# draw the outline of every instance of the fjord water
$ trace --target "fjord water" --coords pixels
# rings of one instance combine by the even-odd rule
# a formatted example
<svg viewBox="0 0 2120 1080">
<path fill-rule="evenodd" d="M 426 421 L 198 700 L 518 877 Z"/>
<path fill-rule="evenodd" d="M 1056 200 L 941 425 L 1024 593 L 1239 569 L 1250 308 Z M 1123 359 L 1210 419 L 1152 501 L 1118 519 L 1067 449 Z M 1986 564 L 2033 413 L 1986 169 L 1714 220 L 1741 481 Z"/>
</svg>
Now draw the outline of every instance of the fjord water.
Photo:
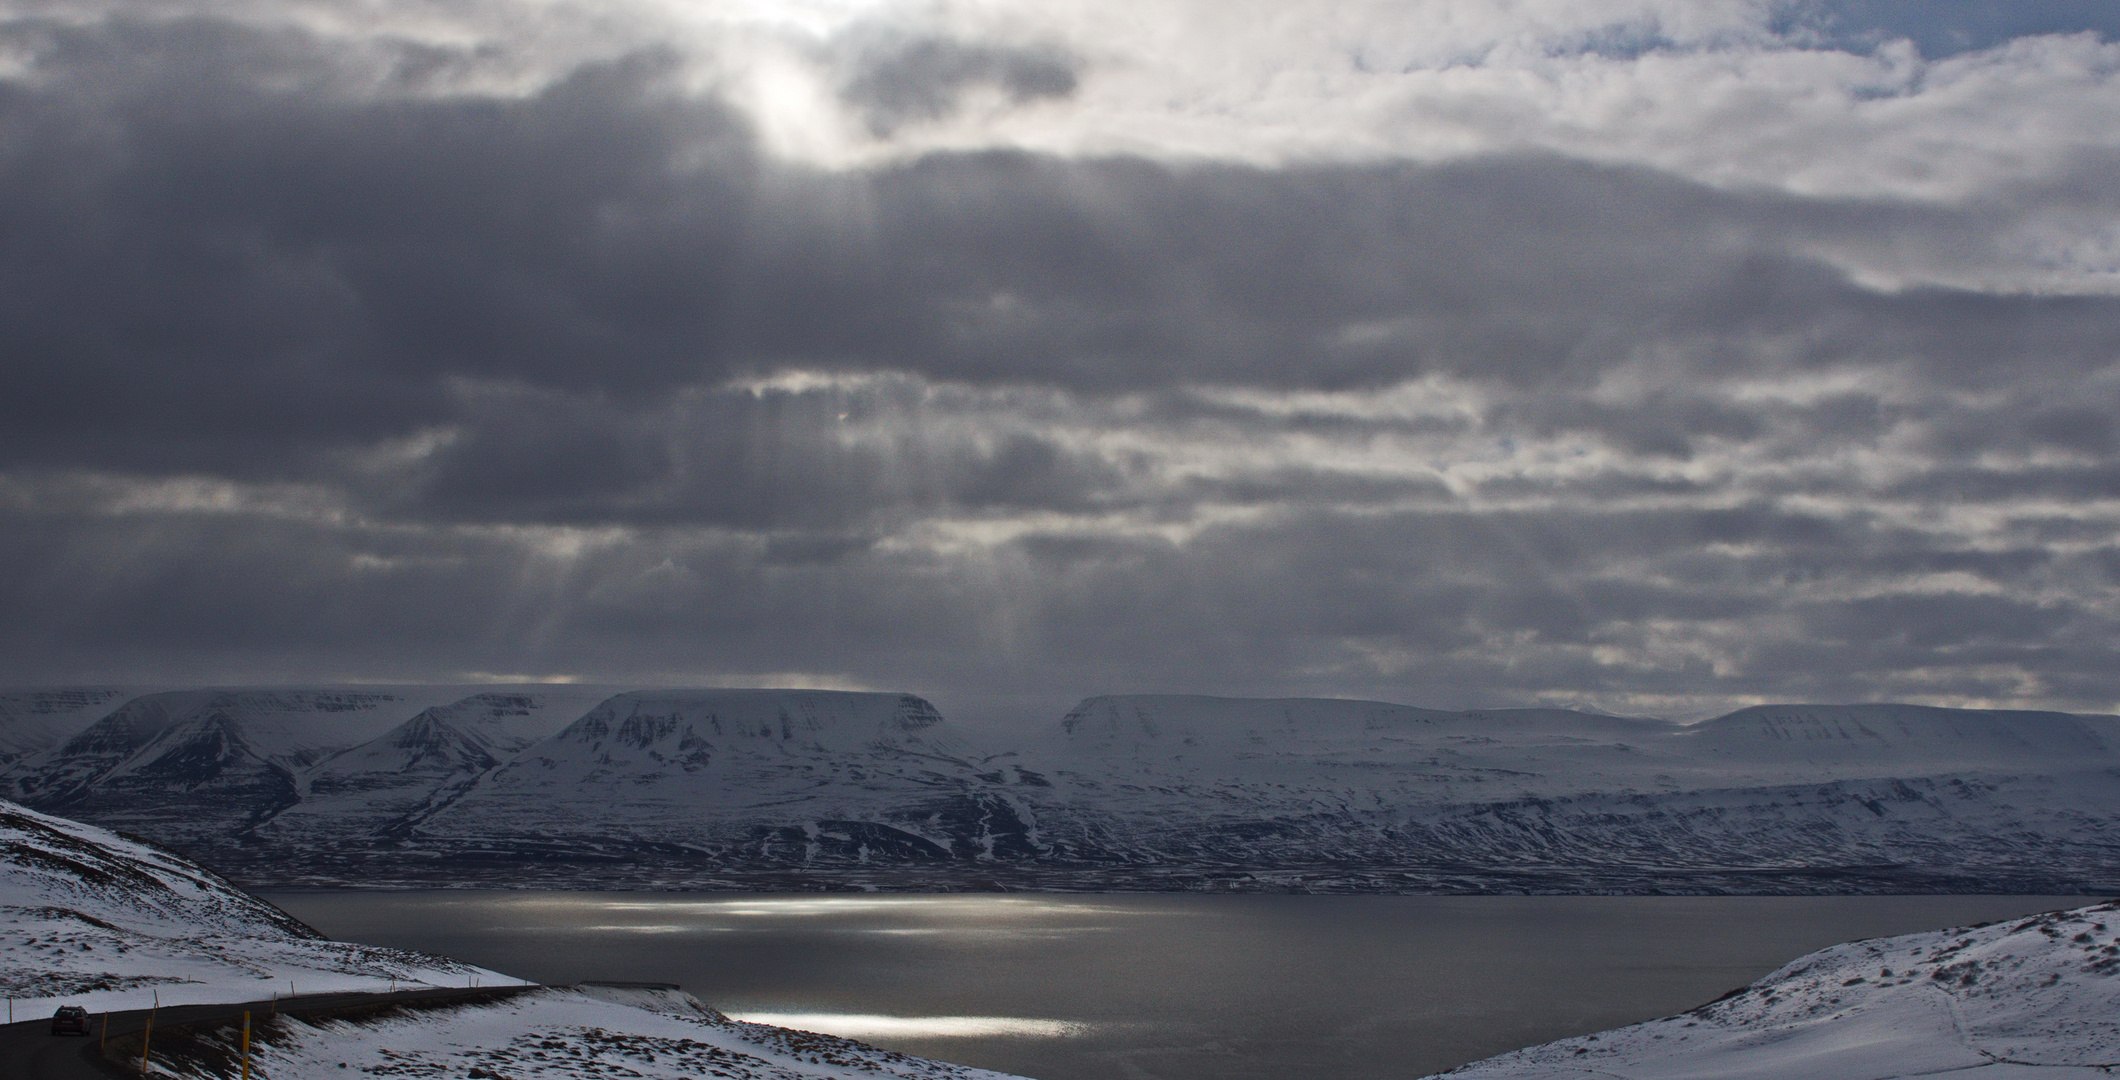
<svg viewBox="0 0 2120 1080">
<path fill-rule="evenodd" d="M 1244 1080 L 1293 1076 L 1361 1080 L 1415 1077 L 1517 1047 L 1684 1011 L 1816 948 L 1846 940 L 1952 926 L 2091 902 L 2085 897 L 1515 897 L 1080 895 L 883 896 L 450 891 L 370 892 L 270 892 L 266 897 L 334 938 L 433 951 L 549 984 L 600 979 L 674 982 L 736 1017 L 829 1031 L 905 1052 L 1048 1080 Z"/>
</svg>

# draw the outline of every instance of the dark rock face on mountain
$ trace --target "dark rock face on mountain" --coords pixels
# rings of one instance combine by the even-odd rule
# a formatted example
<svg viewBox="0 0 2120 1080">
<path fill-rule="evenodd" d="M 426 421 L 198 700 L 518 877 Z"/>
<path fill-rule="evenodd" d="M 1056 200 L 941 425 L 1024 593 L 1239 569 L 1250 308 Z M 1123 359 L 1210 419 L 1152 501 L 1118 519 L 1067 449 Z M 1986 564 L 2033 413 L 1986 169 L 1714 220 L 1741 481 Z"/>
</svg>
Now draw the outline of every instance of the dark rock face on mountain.
<svg viewBox="0 0 2120 1080">
<path fill-rule="evenodd" d="M 161 839 L 255 883 L 500 884 L 655 887 L 1146 888 L 1467 891 L 2103 891 L 2120 885 L 2120 719 L 1900 706 L 1762 706 L 1694 725 L 1537 709 L 1447 712 L 1372 702 L 1147 696 L 1092 698 L 1024 746 L 982 747 L 914 695 L 784 690 L 421 692 L 277 691 L 156 694 L 124 702 L 59 745 L 21 758 L 0 777 L 11 797 Z"/>
</svg>

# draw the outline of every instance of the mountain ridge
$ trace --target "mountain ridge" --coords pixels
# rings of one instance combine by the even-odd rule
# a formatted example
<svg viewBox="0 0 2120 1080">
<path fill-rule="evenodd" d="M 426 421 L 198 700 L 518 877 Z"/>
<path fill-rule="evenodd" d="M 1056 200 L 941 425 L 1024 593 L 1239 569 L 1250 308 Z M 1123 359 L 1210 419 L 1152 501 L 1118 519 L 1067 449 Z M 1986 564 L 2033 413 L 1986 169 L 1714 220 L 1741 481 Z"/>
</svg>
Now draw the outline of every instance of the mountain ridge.
<svg viewBox="0 0 2120 1080">
<path fill-rule="evenodd" d="M 1166 888 L 1430 891 L 2095 891 L 2120 885 L 2120 717 L 1879 704 L 1754 706 L 1693 724 L 1546 709 L 1442 710 L 1350 699 L 1244 699 L 1185 694 L 1087 697 L 1040 733 L 1006 743 L 958 728 L 918 695 L 824 690 L 424 689 L 388 704 L 296 690 L 145 695 L 121 705 L 65 743 L 0 769 L 7 791 L 153 836 L 262 884 L 435 884 L 459 867 L 505 882 L 655 887 Z M 300 725 L 322 724 L 351 744 L 335 747 Z M 330 717 L 366 710 L 352 726 Z"/>
</svg>

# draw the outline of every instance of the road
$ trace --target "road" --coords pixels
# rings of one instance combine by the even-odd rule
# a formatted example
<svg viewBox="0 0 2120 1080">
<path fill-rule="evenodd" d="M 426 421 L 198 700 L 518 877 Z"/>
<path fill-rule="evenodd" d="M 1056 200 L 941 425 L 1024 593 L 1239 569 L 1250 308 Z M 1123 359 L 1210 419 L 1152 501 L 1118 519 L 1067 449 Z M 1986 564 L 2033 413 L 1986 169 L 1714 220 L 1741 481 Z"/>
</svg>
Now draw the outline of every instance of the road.
<svg viewBox="0 0 2120 1080">
<path fill-rule="evenodd" d="M 49 1016 L 0 1026 L 0 1078 L 7 1080 L 104 1080 L 137 1075 L 137 1071 L 118 1068 L 103 1061 L 97 1050 L 105 1013 L 91 1012 L 92 1036 L 52 1036 Z M 214 1021 L 240 1021 L 242 1012 L 250 1010 L 255 1021 L 276 1007 L 280 1012 L 302 1014 L 397 1001 L 490 1000 L 538 988 L 535 986 L 415 990 L 390 993 L 343 993 L 308 995 L 244 1003 L 171 1006 L 155 1011 L 156 1031 L 180 1025 Z M 149 1010 L 110 1012 L 108 1033 L 113 1037 L 139 1032 L 145 1025 Z M 24 1004 L 18 1000 L 16 1008 L 19 1017 Z"/>
</svg>

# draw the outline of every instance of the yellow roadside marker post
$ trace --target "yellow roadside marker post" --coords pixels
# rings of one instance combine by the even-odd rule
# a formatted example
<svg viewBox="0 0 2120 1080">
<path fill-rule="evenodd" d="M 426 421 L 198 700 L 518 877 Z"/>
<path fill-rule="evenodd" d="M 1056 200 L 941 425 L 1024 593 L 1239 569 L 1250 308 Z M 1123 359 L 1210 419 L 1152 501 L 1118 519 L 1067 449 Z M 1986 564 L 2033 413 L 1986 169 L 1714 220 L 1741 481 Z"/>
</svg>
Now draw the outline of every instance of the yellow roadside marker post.
<svg viewBox="0 0 2120 1080">
<path fill-rule="evenodd" d="M 148 1068 L 149 1048 L 155 1012 L 152 1008 L 150 1014 L 147 1019 L 143 1034 L 140 1064 L 140 1073 L 143 1077 L 147 1075 Z"/>
<path fill-rule="evenodd" d="M 241 1037 L 241 1080 L 249 1080 L 250 1072 L 250 1053 L 249 1049 L 251 1026 L 251 1014 L 246 1010 L 243 1014 L 243 1025 Z"/>
</svg>

